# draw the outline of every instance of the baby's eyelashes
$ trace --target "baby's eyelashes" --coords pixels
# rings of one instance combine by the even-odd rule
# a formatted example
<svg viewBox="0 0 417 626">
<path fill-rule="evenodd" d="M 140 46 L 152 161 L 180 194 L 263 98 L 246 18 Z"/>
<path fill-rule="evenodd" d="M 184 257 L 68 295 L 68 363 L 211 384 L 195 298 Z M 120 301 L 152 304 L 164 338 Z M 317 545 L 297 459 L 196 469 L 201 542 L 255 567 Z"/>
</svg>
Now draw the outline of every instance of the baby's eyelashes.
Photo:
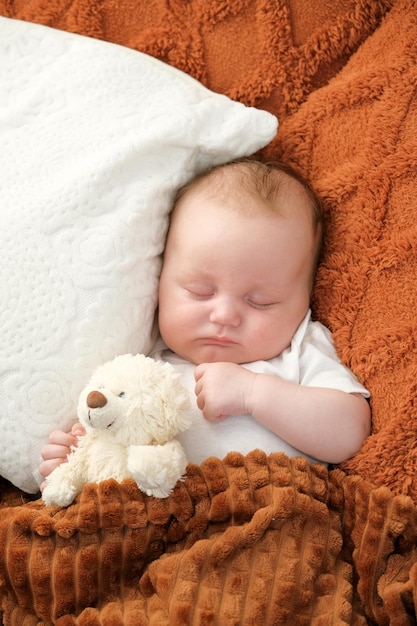
<svg viewBox="0 0 417 626">
<path fill-rule="evenodd" d="M 259 309 L 268 309 L 272 307 L 278 303 L 274 302 L 269 302 L 265 303 L 255 302 L 248 299 L 245 301 L 251 306 L 254 308 Z"/>
<path fill-rule="evenodd" d="M 208 283 L 203 283 L 197 282 L 195 283 L 189 283 L 184 285 L 183 287 L 188 293 L 192 297 L 198 299 L 204 299 L 212 297 L 216 291 L 214 287 Z"/>
<path fill-rule="evenodd" d="M 257 309 L 268 309 L 277 306 L 281 302 L 277 295 L 273 293 L 250 293 L 245 297 L 245 301 L 251 306 Z"/>
<path fill-rule="evenodd" d="M 187 289 L 187 291 L 192 298 L 199 300 L 204 300 L 209 298 L 213 296 L 215 294 L 212 292 L 206 292 L 198 291 Z"/>
<path fill-rule="evenodd" d="M 225 292 L 223 295 L 230 297 L 237 301 L 239 300 L 258 310 L 264 310 L 272 308 L 280 303 L 276 296 L 270 294 L 252 293 L 248 292 L 240 294 L 236 293 L 232 294 Z M 214 285 L 207 283 L 190 283 L 183 285 L 184 289 L 191 298 L 197 300 L 208 300 L 222 294 Z"/>
</svg>

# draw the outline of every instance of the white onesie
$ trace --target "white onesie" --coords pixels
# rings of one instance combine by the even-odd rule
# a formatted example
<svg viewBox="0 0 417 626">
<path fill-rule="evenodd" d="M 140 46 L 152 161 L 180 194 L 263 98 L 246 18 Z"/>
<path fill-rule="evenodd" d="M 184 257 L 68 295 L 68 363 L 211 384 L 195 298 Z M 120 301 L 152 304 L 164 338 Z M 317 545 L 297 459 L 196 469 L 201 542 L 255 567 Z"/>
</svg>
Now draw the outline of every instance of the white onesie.
<svg viewBox="0 0 417 626">
<path fill-rule="evenodd" d="M 181 373 L 183 383 L 190 393 L 193 410 L 193 421 L 190 428 L 178 436 L 184 448 L 189 461 L 198 464 L 210 456 L 224 457 L 229 451 L 237 451 L 245 454 L 257 447 L 268 454 L 281 451 L 292 457 L 301 455 L 310 460 L 315 461 L 290 445 L 274 433 L 259 423 L 250 415 L 233 416 L 214 423 L 207 421 L 197 406 L 194 390 L 195 386 L 194 373 L 195 365 L 185 360 L 169 350 L 160 338 L 155 345 L 151 357 L 169 362 Z M 318 321 L 311 321 L 311 311 L 309 311 L 295 333 L 290 346 L 278 356 L 268 361 L 257 361 L 241 365 L 252 372 L 271 374 L 292 382 L 307 386 L 333 388 L 349 393 L 358 393 L 369 399 L 370 394 L 359 382 L 351 371 L 342 364 L 335 350 L 330 331 Z"/>
</svg>

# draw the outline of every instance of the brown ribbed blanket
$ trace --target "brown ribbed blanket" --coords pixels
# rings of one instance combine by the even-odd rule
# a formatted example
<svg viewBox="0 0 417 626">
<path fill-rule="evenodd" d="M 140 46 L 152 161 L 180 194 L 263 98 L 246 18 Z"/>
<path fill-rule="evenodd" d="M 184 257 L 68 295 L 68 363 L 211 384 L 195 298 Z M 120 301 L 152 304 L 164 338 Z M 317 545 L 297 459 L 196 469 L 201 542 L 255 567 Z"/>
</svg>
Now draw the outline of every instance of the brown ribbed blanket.
<svg viewBox="0 0 417 626">
<path fill-rule="evenodd" d="M 0 557 L 0 571 L 7 574 L 3 604 L 5 624 L 47 624 L 87 626 L 218 624 L 222 626 L 274 624 L 366 624 L 369 618 L 380 624 L 410 624 L 409 616 L 414 615 L 413 594 L 416 582 L 416 558 L 412 551 L 417 537 L 416 510 L 410 498 L 394 495 L 387 488 L 375 488 L 358 477 L 347 476 L 338 469 L 329 473 L 321 464 L 311 466 L 303 459 L 289 459 L 282 453 L 268 457 L 257 450 L 246 457 L 232 452 L 222 461 L 213 458 L 199 466 L 190 466 L 185 483 L 179 484 L 170 498 L 163 500 L 145 497 L 131 480 L 120 485 L 113 480 L 86 487 L 76 504 L 66 509 L 46 508 L 39 502 L 9 508 L 0 523 L 0 541 L 4 549 Z"/>
<path fill-rule="evenodd" d="M 314 314 L 332 329 L 339 354 L 371 392 L 373 430 L 359 454 L 333 471 L 301 460 L 254 452 L 246 457 L 235 454 L 188 468 L 186 479 L 166 501 L 144 497 L 129 481 L 121 486 L 112 481 L 88 486 L 69 509 L 47 508 L 3 483 L 0 513 L 0 597 L 6 626 L 51 624 L 89 626 L 192 625 L 261 625 L 416 624 L 417 606 L 417 340 L 417 0 L 239 0 L 50 0 L 0 0 L 0 13 L 115 42 L 147 52 L 191 74 L 213 90 L 277 114 L 281 123 L 277 138 L 263 153 L 287 160 L 305 172 L 323 198 L 326 216 L 325 246 L 313 298 Z"/>
</svg>

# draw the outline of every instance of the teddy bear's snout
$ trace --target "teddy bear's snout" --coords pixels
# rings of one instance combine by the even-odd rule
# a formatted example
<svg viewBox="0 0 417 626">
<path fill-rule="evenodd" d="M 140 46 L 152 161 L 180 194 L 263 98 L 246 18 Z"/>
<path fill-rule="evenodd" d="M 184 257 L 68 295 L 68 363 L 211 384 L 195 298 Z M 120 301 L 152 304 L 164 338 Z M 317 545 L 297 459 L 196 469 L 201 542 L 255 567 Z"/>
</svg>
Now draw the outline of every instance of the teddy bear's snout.
<svg viewBox="0 0 417 626">
<path fill-rule="evenodd" d="M 101 392 L 94 390 L 89 393 L 87 397 L 87 406 L 92 409 L 104 407 L 107 403 L 107 398 Z"/>
</svg>

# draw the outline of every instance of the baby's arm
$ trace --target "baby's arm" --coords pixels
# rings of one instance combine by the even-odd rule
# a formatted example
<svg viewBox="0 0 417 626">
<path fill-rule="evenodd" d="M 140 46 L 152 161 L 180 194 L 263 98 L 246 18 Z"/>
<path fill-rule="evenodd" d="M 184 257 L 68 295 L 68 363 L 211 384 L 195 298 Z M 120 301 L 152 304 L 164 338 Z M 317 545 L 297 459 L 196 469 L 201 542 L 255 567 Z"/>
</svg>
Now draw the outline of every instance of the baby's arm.
<svg viewBox="0 0 417 626">
<path fill-rule="evenodd" d="M 85 433 L 84 429 L 80 423 L 76 423 L 72 428 L 70 432 L 66 432 L 59 430 L 53 431 L 50 435 L 47 444 L 42 448 L 41 453 L 43 460 L 39 467 L 40 474 L 46 478 L 54 469 L 67 460 L 68 455 L 71 451 L 71 447 L 76 447 L 78 443 L 78 437 Z M 39 487 L 42 492 L 46 483 L 44 481 Z"/>
<path fill-rule="evenodd" d="M 364 440 L 370 433 L 370 411 L 368 403 L 360 394 L 350 394 L 336 389 L 302 386 L 268 374 L 256 374 L 238 365 L 231 363 L 210 363 L 197 366 L 195 370 L 197 404 L 208 421 L 216 421 L 226 416 L 250 414 L 259 422 L 305 454 L 328 463 L 338 463 L 351 457 L 361 446 Z"/>
</svg>

